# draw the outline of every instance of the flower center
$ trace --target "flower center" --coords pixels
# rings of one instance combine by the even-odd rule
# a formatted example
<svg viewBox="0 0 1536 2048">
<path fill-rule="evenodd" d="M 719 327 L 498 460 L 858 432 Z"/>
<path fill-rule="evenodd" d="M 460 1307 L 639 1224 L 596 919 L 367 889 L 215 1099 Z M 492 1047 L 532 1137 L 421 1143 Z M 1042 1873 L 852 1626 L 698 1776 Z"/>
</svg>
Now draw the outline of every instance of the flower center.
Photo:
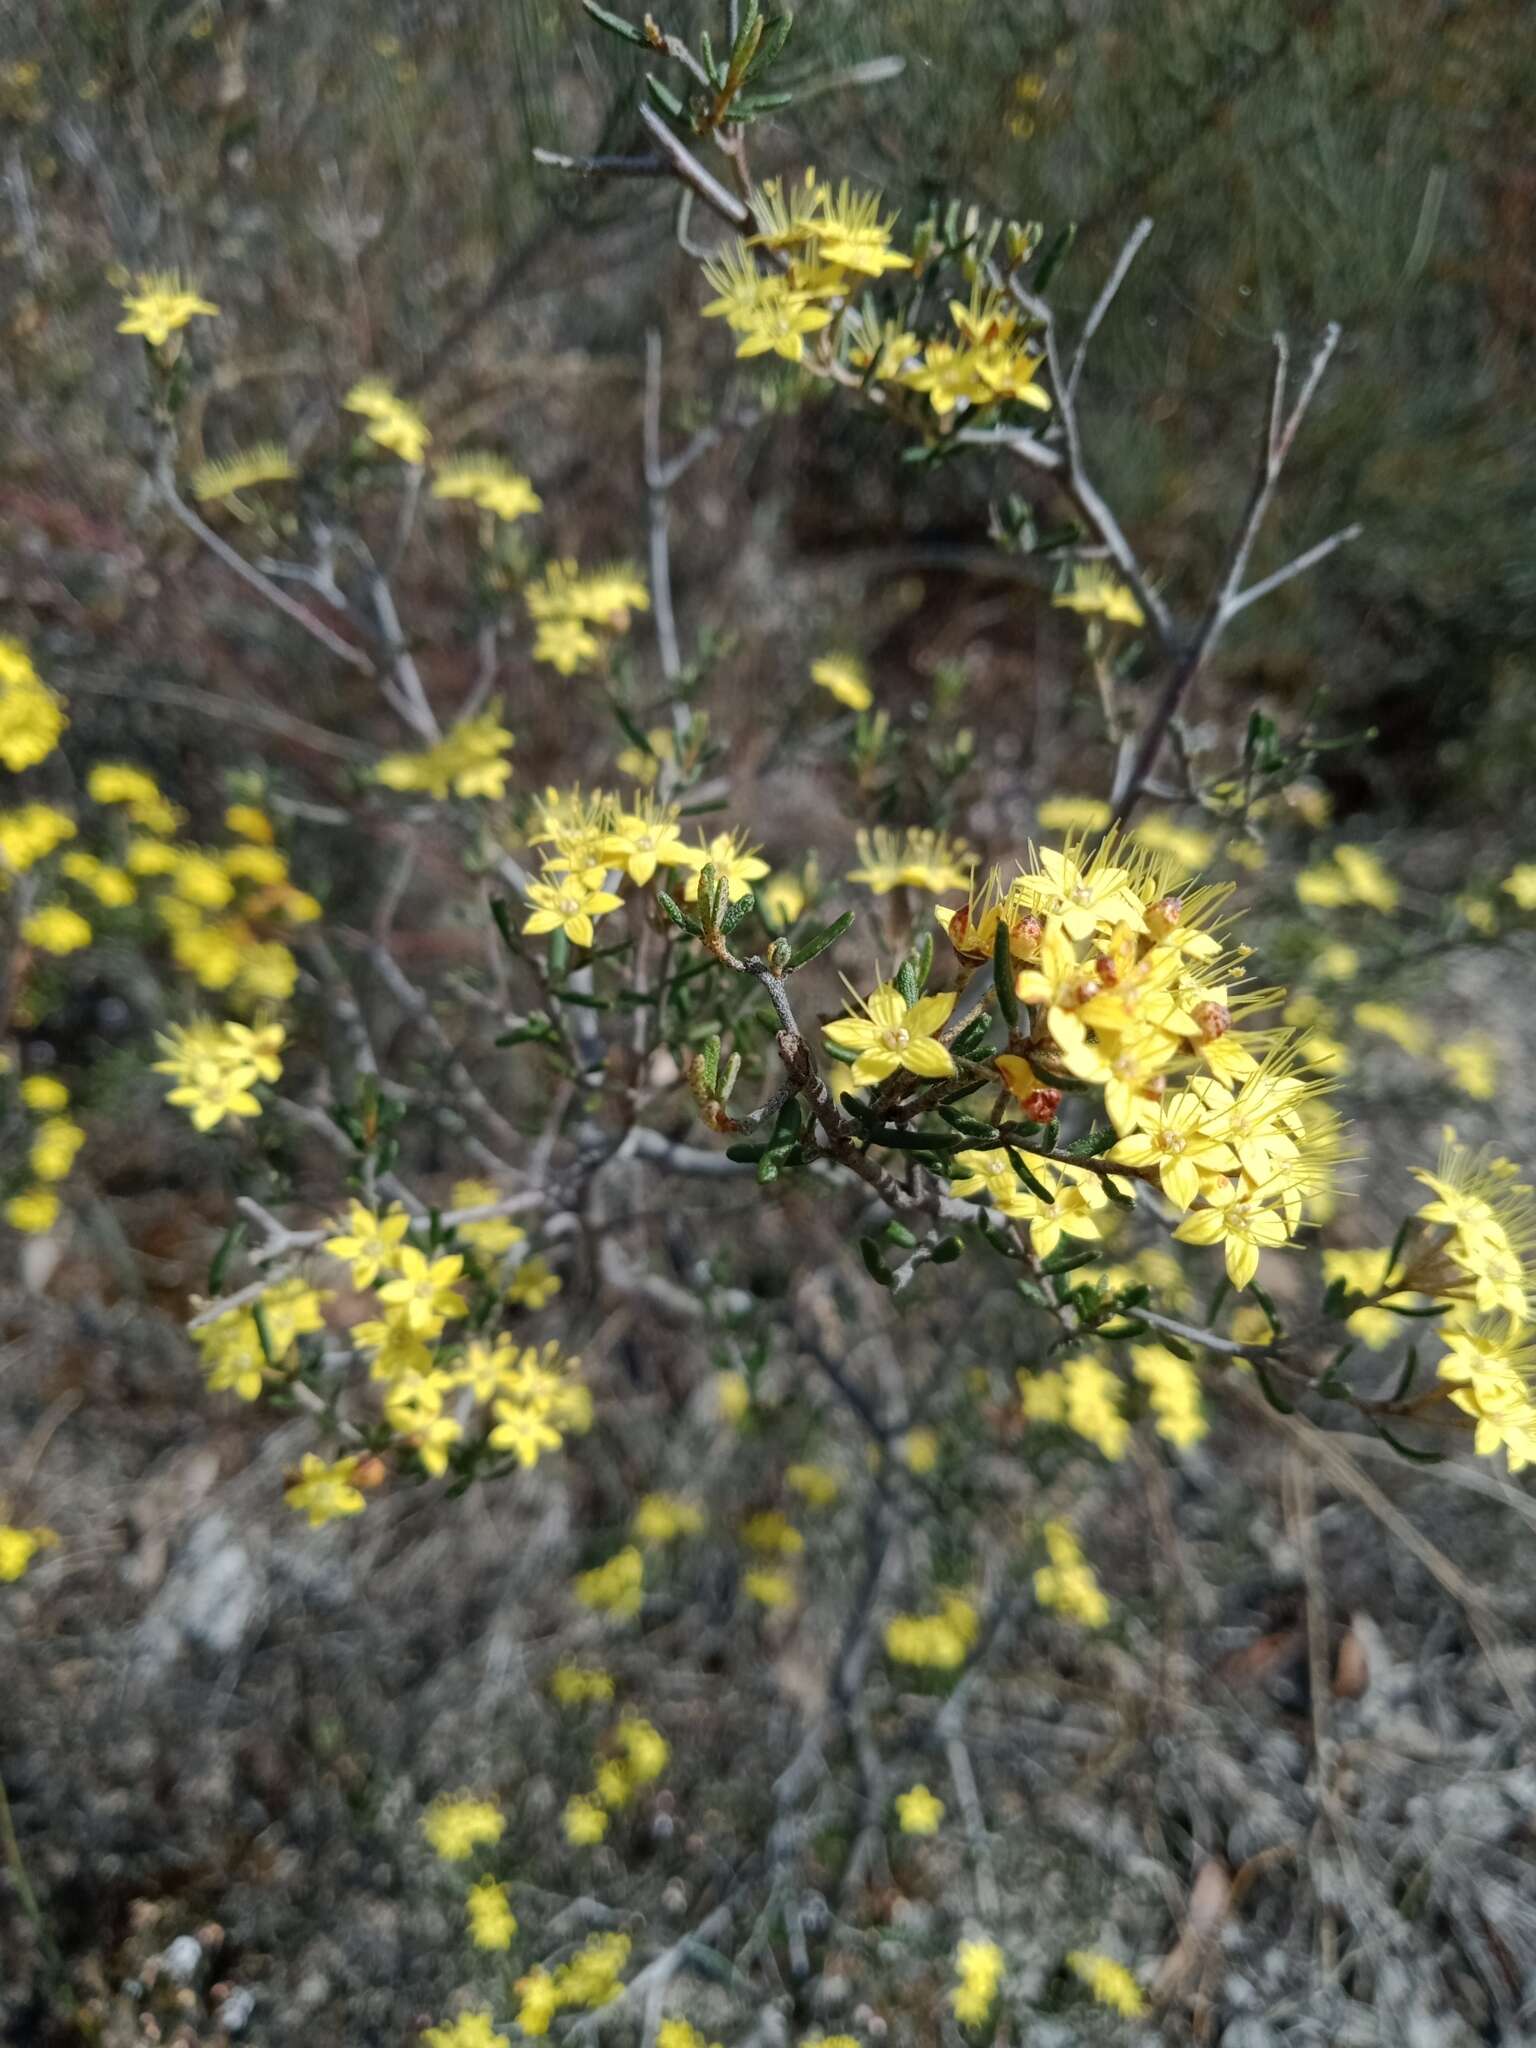
<svg viewBox="0 0 1536 2048">
<path fill-rule="evenodd" d="M 888 1027 L 882 1033 L 882 1043 L 891 1051 L 898 1052 L 906 1047 L 910 1041 L 910 1033 L 903 1027 Z"/>
</svg>

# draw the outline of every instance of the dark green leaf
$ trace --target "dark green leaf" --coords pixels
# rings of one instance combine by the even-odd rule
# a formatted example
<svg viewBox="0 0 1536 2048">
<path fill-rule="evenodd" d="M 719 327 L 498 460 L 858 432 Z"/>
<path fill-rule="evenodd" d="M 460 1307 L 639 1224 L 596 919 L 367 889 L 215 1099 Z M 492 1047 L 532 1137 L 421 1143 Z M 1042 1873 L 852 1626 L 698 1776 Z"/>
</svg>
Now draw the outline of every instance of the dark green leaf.
<svg viewBox="0 0 1536 2048">
<path fill-rule="evenodd" d="M 662 111 L 675 119 L 683 119 L 685 111 L 682 102 L 666 85 L 653 74 L 647 73 L 644 82 L 646 90 Z"/>
<path fill-rule="evenodd" d="M 623 18 L 596 4 L 596 0 L 582 0 L 582 5 L 590 17 L 603 28 L 640 48 L 650 47 L 648 39 L 642 30 Z"/>
<path fill-rule="evenodd" d="M 1443 1453 L 1416 1449 L 1407 1445 L 1377 1420 L 1374 1425 L 1378 1434 L 1398 1455 L 1411 1462 L 1421 1464 L 1435 1464 L 1445 1461 Z"/>
<path fill-rule="evenodd" d="M 1032 290 L 1041 297 L 1046 293 L 1057 269 L 1071 248 L 1076 237 L 1076 223 L 1070 223 L 1059 231 L 1044 248 L 1039 257 L 1032 282 Z"/>
<path fill-rule="evenodd" d="M 1020 1011 L 1015 985 L 1016 977 L 1012 962 L 1009 927 L 1005 919 L 999 914 L 996 924 L 992 962 L 994 988 L 1001 1014 L 1010 1031 L 1018 1025 Z"/>
<path fill-rule="evenodd" d="M 880 1285 L 888 1287 L 892 1284 L 893 1276 L 877 1240 L 868 1235 L 859 1239 L 860 1252 L 867 1270 L 872 1278 Z"/>
<path fill-rule="evenodd" d="M 803 968 L 844 935 L 854 922 L 855 913 L 847 910 L 829 926 L 805 939 L 795 950 L 785 972 L 793 972 Z"/>
<path fill-rule="evenodd" d="M 224 1278 L 231 1260 L 246 1238 L 246 1226 L 243 1220 L 236 1220 L 226 1232 L 210 1264 L 208 1282 L 208 1294 L 215 1297 L 222 1291 Z"/>
<path fill-rule="evenodd" d="M 697 921 L 685 913 L 672 897 L 666 891 L 657 891 L 657 901 L 665 916 L 680 929 L 692 936 L 700 936 L 701 928 Z"/>
</svg>

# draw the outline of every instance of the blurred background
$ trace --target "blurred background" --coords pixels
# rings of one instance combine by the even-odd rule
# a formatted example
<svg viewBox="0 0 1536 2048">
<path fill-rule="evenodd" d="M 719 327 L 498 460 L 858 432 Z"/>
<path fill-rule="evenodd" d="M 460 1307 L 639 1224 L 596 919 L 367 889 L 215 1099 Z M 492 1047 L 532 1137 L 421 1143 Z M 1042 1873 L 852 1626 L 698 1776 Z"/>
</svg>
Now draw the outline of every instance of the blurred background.
<svg viewBox="0 0 1536 2048">
<path fill-rule="evenodd" d="M 662 335 L 667 437 L 738 419 L 675 494 L 671 560 L 683 639 L 721 652 L 709 709 L 732 764 L 733 811 L 778 863 L 849 852 L 841 762 L 785 764 L 780 743 L 816 652 L 857 648 L 898 726 L 963 720 L 976 754 L 949 821 L 990 853 L 1018 843 L 1047 795 L 1105 792 L 1111 760 L 1075 620 L 1049 607 L 1050 568 L 992 547 L 1003 467 L 907 464 L 882 425 L 737 367 L 675 228 L 672 188 L 563 177 L 531 152 L 634 150 L 641 60 L 567 1 L 23 0 L 0 18 L 0 619 L 68 699 L 81 754 L 137 759 L 212 818 L 229 771 L 265 765 L 320 806 L 347 792 L 355 744 L 392 742 L 367 689 L 311 660 L 153 505 L 137 349 L 115 337 L 120 285 L 139 269 L 184 268 L 224 310 L 180 424 L 188 462 L 275 437 L 302 453 L 335 435 L 338 397 L 365 371 L 391 376 L 429 418 L 439 450 L 493 444 L 536 479 L 548 553 L 644 560 L 641 403 L 646 330 Z M 1536 13 L 1518 0 L 805 0 L 784 70 L 795 102 L 754 131 L 754 163 L 879 187 L 909 225 L 952 199 L 1077 234 L 1053 293 L 1071 328 L 1143 214 L 1157 224 L 1092 354 L 1081 401 L 1091 457 L 1140 553 L 1186 610 L 1206 591 L 1250 479 L 1275 328 L 1303 352 L 1328 319 L 1344 327 L 1340 356 L 1289 467 L 1259 572 L 1351 519 L 1363 539 L 1238 622 L 1192 713 L 1215 758 L 1238 743 L 1252 705 L 1343 739 L 1315 769 L 1338 829 L 1383 853 L 1425 916 L 1536 850 L 1527 790 L 1535 767 Z M 410 1500 L 364 1541 L 305 1544 L 271 1508 L 285 1447 L 264 1417 L 206 1400 L 178 1327 L 226 1208 L 183 1134 L 140 1115 L 133 1052 L 156 1005 L 127 961 L 110 985 L 71 984 L 46 1031 L 64 1065 L 89 1046 L 111 1139 L 97 1142 L 90 1229 L 56 1270 L 7 1273 L 0 1399 L 10 1449 L 47 1458 L 69 1553 L 0 1615 L 0 1749 L 18 1825 L 86 2019 L 61 2017 L 35 1953 L 0 1969 L 0 2023 L 16 2041 L 408 2041 L 464 1976 L 452 1904 L 433 1893 L 413 1818 L 432 1791 L 520 1770 L 526 1828 L 549 1826 L 560 1739 L 524 1702 L 557 1625 L 546 1583 L 625 1493 L 661 1481 L 637 1460 L 507 1510 Z M 1276 1895 L 1233 1964 L 1276 2029 L 1230 1996 L 1212 2038 L 1246 2048 L 1282 2041 L 1514 2042 L 1536 1989 L 1535 1790 L 1521 1786 L 1507 1700 L 1479 1665 L 1464 1608 L 1347 1501 L 1324 1523 L 1339 1616 L 1399 1687 L 1361 1740 L 1380 1749 L 1356 1848 L 1412 1934 L 1381 2032 L 1329 2005 L 1335 1980 Z M 1214 1464 L 1174 1502 L 1213 1685 L 1179 1707 L 1183 1745 L 1105 1818 L 1117 1724 L 1043 1834 L 1074 1912 L 1143 1886 L 1150 1943 L 1192 1867 L 1172 1837 L 1221 1841 L 1231 1869 L 1298 1838 L 1297 1747 L 1310 1723 L 1297 1561 L 1307 1514 L 1238 1461 Z M 774 1745 L 791 1745 L 804 1645 L 777 1639 L 757 1662 L 735 1649 L 673 1702 L 704 1785 L 675 1831 L 741 1854 L 764 1817 L 709 1804 L 735 1753 L 704 1681 L 736 1687 Z M 1532 962 L 1476 955 L 1422 981 L 1413 936 L 1382 943 L 1413 1004 L 1445 1003 L 1498 1041 L 1507 1081 L 1497 1103 L 1461 1105 L 1473 1128 L 1529 1141 Z M 531 787 L 606 774 L 620 736 L 512 648 L 505 664 L 518 774 Z M 1394 1471 L 1394 1492 L 1529 1627 L 1528 1529 L 1474 1494 Z M 646 1416 L 682 1415 L 671 1456 L 710 1471 L 719 1426 L 687 1405 L 715 1357 L 663 1321 L 616 1338 L 609 1363 Z M 448 708 L 473 684 L 460 549 L 438 536 L 415 548 L 401 583 L 433 693 Z M 1395 1049 L 1366 1057 L 1354 1081 L 1393 1168 L 1423 1152 L 1445 1098 Z M 1119 1475 L 1102 1508 L 1107 1556 L 1158 1611 L 1179 1590 L 1144 1547 L 1146 1504 Z M 323 848 L 329 904 L 361 902 L 370 853 Z M 633 1853 L 626 1880 L 657 1893 L 681 1868 L 666 1834 Z M 454 946 L 419 900 L 401 926 L 429 962 Z M 1023 1705 L 1044 1726 L 1090 1689 L 1077 1675 Z M 815 1220 L 779 1214 L 769 1241 L 791 1267 Z M 1061 1763 L 1044 1735 L 1022 1781 L 1039 1796 Z M 682 0 L 663 25 L 689 36 L 716 11 Z M 185 1983 L 163 1960 L 181 1936 L 203 1943 Z M 1401 1769 L 1391 1715 L 1413 1723 Z"/>
</svg>

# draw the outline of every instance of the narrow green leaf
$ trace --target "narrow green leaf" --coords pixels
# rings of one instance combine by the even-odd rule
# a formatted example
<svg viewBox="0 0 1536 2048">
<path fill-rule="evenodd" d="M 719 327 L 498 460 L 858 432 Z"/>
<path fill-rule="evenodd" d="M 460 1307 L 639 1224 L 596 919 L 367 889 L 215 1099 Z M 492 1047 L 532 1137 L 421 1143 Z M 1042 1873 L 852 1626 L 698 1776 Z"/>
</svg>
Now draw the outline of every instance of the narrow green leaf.
<svg viewBox="0 0 1536 2048">
<path fill-rule="evenodd" d="M 956 1261 L 963 1256 L 966 1249 L 964 1239 L 957 1235 L 951 1234 L 935 1245 L 930 1256 L 930 1262 L 936 1265 L 945 1265 Z"/>
<path fill-rule="evenodd" d="M 725 935 L 732 933 L 756 907 L 755 895 L 749 890 L 733 904 L 729 904 L 720 920 L 720 931 Z"/>
<path fill-rule="evenodd" d="M 888 1287 L 892 1284 L 893 1276 L 877 1240 L 869 1236 L 862 1236 L 859 1241 L 859 1247 L 865 1266 L 871 1277 L 881 1286 Z"/>
<path fill-rule="evenodd" d="M 583 8 L 596 23 L 613 34 L 639 47 L 646 48 L 651 47 L 644 32 L 628 21 L 597 4 L 597 0 L 582 0 Z"/>
<path fill-rule="evenodd" d="M 1270 1406 L 1281 1414 L 1289 1415 L 1295 1412 L 1294 1405 L 1280 1396 L 1270 1380 L 1259 1357 L 1255 1355 L 1249 1360 L 1264 1397 Z"/>
<path fill-rule="evenodd" d="M 765 72 L 781 53 L 793 29 L 794 17 L 790 11 L 767 22 L 748 72 Z"/>
<path fill-rule="evenodd" d="M 791 92 L 775 92 L 751 95 L 741 95 L 733 100 L 728 118 L 733 121 L 744 123 L 790 104 L 794 96 Z"/>
<path fill-rule="evenodd" d="M 646 90 L 662 111 L 677 120 L 683 119 L 685 112 L 682 102 L 666 85 L 653 74 L 647 73 L 644 82 Z"/>
<path fill-rule="evenodd" d="M 885 1225 L 885 1236 L 892 1243 L 904 1249 L 915 1249 L 918 1243 L 916 1235 L 896 1219 L 892 1219 Z"/>
<path fill-rule="evenodd" d="M 243 1219 L 237 1219 L 225 1233 L 210 1265 L 208 1281 L 208 1294 L 215 1297 L 222 1292 L 224 1278 L 231 1260 L 244 1241 L 247 1233 Z"/>
<path fill-rule="evenodd" d="M 1056 234 L 1045 247 L 1039 258 L 1032 282 L 1032 290 L 1041 297 L 1045 294 L 1057 269 L 1071 248 L 1076 236 L 1076 223 L 1069 223 Z"/>
<path fill-rule="evenodd" d="M 1416 1378 L 1418 1358 L 1418 1346 L 1413 1344 L 1409 1349 L 1402 1373 L 1390 1399 L 1394 1404 L 1405 1400 Z"/>
<path fill-rule="evenodd" d="M 1017 1026 L 1020 1014 L 1011 951 L 1009 926 L 1001 915 L 997 918 L 992 959 L 993 982 L 1000 1012 L 1010 1031 Z"/>
<path fill-rule="evenodd" d="M 700 1051 L 700 1057 L 705 1083 L 712 1094 L 717 1085 L 722 1042 L 719 1034 L 711 1034 L 705 1041 Z"/>
<path fill-rule="evenodd" d="M 896 975 L 896 987 L 904 1002 L 909 1006 L 916 1003 L 919 991 L 916 972 L 910 960 L 904 960 Z"/>
<path fill-rule="evenodd" d="M 786 974 L 797 971 L 810 963 L 848 931 L 855 919 L 854 911 L 846 911 L 829 926 L 805 939 L 791 955 Z"/>
<path fill-rule="evenodd" d="M 665 916 L 676 926 L 691 936 L 700 936 L 701 928 L 697 921 L 688 915 L 667 892 L 658 890 L 657 901 Z"/>
<path fill-rule="evenodd" d="M 1446 1460 L 1443 1453 L 1421 1450 L 1408 1446 L 1377 1420 L 1374 1425 L 1378 1434 L 1396 1453 L 1407 1461 L 1419 1464 L 1437 1464 Z"/>
<path fill-rule="evenodd" d="M 1042 1262 L 1041 1270 L 1048 1275 L 1057 1276 L 1068 1273 L 1094 1261 L 1102 1256 L 1102 1246 L 1083 1246 L 1070 1243 L 1061 1247 Z"/>
<path fill-rule="evenodd" d="M 734 1143 L 726 1148 L 725 1158 L 737 1163 L 756 1164 L 763 1159 L 769 1149 L 766 1144 L 758 1142 Z"/>
</svg>

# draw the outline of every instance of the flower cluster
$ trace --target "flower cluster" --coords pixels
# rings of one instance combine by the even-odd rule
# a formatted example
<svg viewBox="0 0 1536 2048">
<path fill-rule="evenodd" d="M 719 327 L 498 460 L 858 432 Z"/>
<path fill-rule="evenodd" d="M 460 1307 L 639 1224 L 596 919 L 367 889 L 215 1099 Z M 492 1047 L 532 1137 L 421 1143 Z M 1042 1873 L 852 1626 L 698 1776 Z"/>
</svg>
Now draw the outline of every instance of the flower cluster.
<svg viewBox="0 0 1536 2048">
<path fill-rule="evenodd" d="M 252 1091 L 258 1082 L 274 1084 L 282 1077 L 281 1055 L 286 1035 L 283 1025 L 270 1023 L 254 1026 L 217 1021 L 201 1014 L 184 1026 L 173 1026 L 156 1040 L 163 1054 L 152 1070 L 169 1076 L 178 1083 L 167 1095 L 168 1103 L 186 1110 L 195 1130 L 209 1132 L 230 1118 L 249 1119 L 261 1115 L 263 1105 Z"/>
<path fill-rule="evenodd" d="M 120 334 L 141 336 L 151 349 L 161 349 L 173 334 L 185 328 L 194 317 L 216 317 L 220 308 L 204 298 L 178 273 L 163 272 L 140 275 L 136 288 L 122 297 L 124 317 L 116 329 Z"/>
<path fill-rule="evenodd" d="M 494 709 L 465 718 L 431 746 L 416 752 L 387 755 L 373 771 L 376 780 L 395 791 L 419 793 L 441 801 L 449 796 L 497 799 L 503 795 L 511 766 L 506 757 L 514 744 L 513 735 L 500 723 L 500 711 Z"/>
<path fill-rule="evenodd" d="M 70 1101 L 69 1088 L 53 1074 L 36 1073 L 22 1080 L 16 1094 L 25 1124 L 25 1134 L 14 1137 L 10 1156 L 15 1163 L 6 1175 L 17 1183 L 5 1200 L 3 1212 L 8 1223 L 27 1234 L 40 1234 L 51 1229 L 61 1211 L 56 1186 L 67 1178 L 87 1134 L 67 1113 Z"/>
<path fill-rule="evenodd" d="M 633 613 L 649 610 L 650 592 L 631 564 L 619 563 L 584 573 L 573 559 L 550 562 L 541 578 L 528 585 L 524 598 L 536 630 L 533 655 L 567 677 L 601 666 L 610 642 L 628 631 Z"/>
<path fill-rule="evenodd" d="M 975 1606 L 960 1594 L 943 1594 L 938 1612 L 926 1615 L 894 1615 L 888 1622 L 883 1636 L 887 1653 L 894 1662 L 942 1671 L 959 1670 L 978 1637 L 980 1624 Z"/>
<path fill-rule="evenodd" d="M 1061 1521 L 1046 1522 L 1043 1532 L 1050 1563 L 1035 1570 L 1033 1585 L 1040 1604 L 1094 1629 L 1103 1627 L 1109 1619 L 1109 1604 L 1069 1527 Z"/>
<path fill-rule="evenodd" d="M 540 1967 L 516 1981 L 520 2000 L 516 2021 L 524 2036 L 546 2035 L 552 2021 L 561 2010 L 598 2009 L 620 1996 L 621 1972 L 628 1959 L 631 1945 L 629 1936 L 617 1933 L 592 1936 L 572 1958 L 552 1971 Z"/>
<path fill-rule="evenodd" d="M 995 1942 L 967 1940 L 959 1943 L 955 1957 L 956 1983 L 949 1995 L 949 2003 L 957 2021 L 964 2026 L 979 2027 L 986 2021 L 994 2005 L 1004 1972 L 1003 1954 Z"/>
<path fill-rule="evenodd" d="M 343 401 L 344 409 L 363 417 L 368 423 L 364 430 L 367 438 L 413 467 L 422 465 L 432 436 L 419 412 L 395 394 L 386 382 L 375 378 L 360 380 L 349 390 Z"/>
<path fill-rule="evenodd" d="M 1414 1170 L 1434 1198 L 1417 1211 L 1420 1223 L 1431 1227 L 1426 1239 L 1406 1260 L 1397 1277 L 1412 1288 L 1453 1302 L 1453 1313 L 1437 1329 L 1445 1350 L 1437 1369 L 1453 1403 L 1476 1421 L 1475 1448 L 1483 1456 L 1505 1451 L 1512 1472 L 1536 1462 L 1536 1327 L 1536 1193 L 1518 1179 L 1515 1165 L 1494 1150 L 1472 1151 L 1448 1135 L 1435 1171 Z"/>
<path fill-rule="evenodd" d="M 16 639 L 0 637 L 0 764 L 15 774 L 39 763 L 53 752 L 68 722 L 62 701 L 39 675 L 26 648 Z"/>
</svg>

